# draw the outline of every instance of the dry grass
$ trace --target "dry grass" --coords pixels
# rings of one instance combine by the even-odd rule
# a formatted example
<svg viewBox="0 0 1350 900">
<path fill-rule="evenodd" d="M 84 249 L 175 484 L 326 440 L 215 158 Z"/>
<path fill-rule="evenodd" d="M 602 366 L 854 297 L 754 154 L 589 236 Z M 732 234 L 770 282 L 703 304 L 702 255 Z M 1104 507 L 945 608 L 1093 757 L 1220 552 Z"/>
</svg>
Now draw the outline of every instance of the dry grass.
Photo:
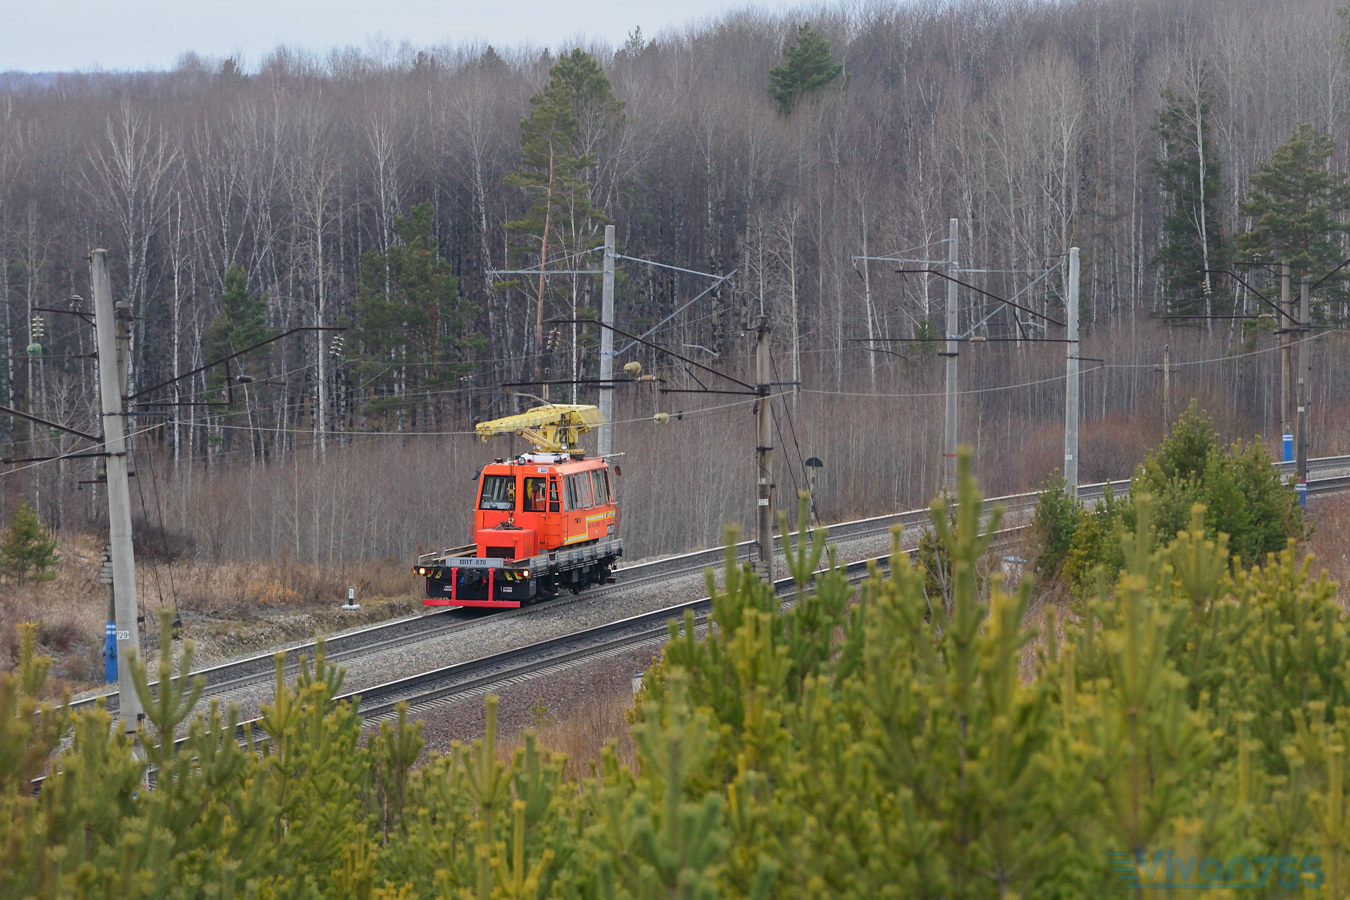
<svg viewBox="0 0 1350 900">
<path fill-rule="evenodd" d="M 55 696 L 65 688 L 78 689 L 101 678 L 103 664 L 102 649 L 106 619 L 106 588 L 98 580 L 102 544 L 86 536 L 68 535 L 61 538 L 59 544 L 60 559 L 54 570 L 55 579 L 45 582 L 30 582 L 20 585 L 9 583 L 0 584 L 0 670 L 13 666 L 18 650 L 18 624 L 31 621 L 39 624 L 38 637 L 40 650 L 56 659 L 48 688 Z"/>
<path fill-rule="evenodd" d="M 1350 494 L 1343 493 L 1327 496 L 1315 496 L 1310 498 L 1307 510 L 1307 520 L 1313 532 L 1307 548 L 1315 555 L 1314 572 L 1325 571 L 1328 577 L 1339 585 L 1350 584 Z M 1338 589 L 1338 600 L 1343 608 L 1350 610 L 1350 598 L 1345 590 Z"/>
<path fill-rule="evenodd" d="M 497 756 L 502 762 L 509 762 L 522 741 L 526 728 L 533 731 L 541 748 L 567 756 L 566 772 L 569 778 L 576 779 L 592 774 L 598 767 L 604 747 L 613 744 L 621 764 L 633 768 L 637 762 L 627 714 L 633 707 L 633 696 L 628 690 L 608 694 L 575 706 L 567 713 L 557 716 L 541 698 L 530 711 L 529 720 L 516 730 L 500 729 Z"/>
<path fill-rule="evenodd" d="M 573 712 L 556 720 L 546 720 L 539 725 L 538 732 L 541 745 L 555 752 L 567 754 L 569 775 L 576 778 L 585 775 L 598 765 L 604 746 L 614 743 L 620 762 L 631 767 L 635 760 L 634 748 L 627 717 L 633 703 L 632 694 L 620 693 L 610 695 L 582 705 Z"/>
<path fill-rule="evenodd" d="M 283 562 L 208 561 L 197 557 L 173 562 L 144 553 L 138 556 L 137 577 L 143 646 L 152 665 L 158 655 L 157 610 L 176 609 L 183 623 L 180 635 L 196 642 L 199 664 L 413 611 L 417 580 L 404 560 L 392 559 L 332 566 Z M 18 649 L 17 624 L 29 621 L 38 622 L 39 651 L 55 659 L 49 690 L 54 697 L 67 687 L 75 692 L 102 684 L 104 631 L 107 618 L 107 588 L 99 581 L 102 539 L 66 532 L 58 536 L 59 559 L 50 582 L 0 583 L 0 671 L 13 665 Z M 338 611 L 351 585 L 362 608 L 357 614 Z"/>
</svg>

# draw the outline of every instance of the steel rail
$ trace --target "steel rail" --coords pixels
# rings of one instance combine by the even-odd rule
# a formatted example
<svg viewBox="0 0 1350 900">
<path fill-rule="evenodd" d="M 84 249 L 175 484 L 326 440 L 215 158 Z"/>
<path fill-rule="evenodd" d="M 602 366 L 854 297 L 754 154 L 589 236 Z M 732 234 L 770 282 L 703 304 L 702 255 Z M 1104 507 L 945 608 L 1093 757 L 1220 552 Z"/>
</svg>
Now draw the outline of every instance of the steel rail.
<svg viewBox="0 0 1350 900">
<path fill-rule="evenodd" d="M 645 643 L 665 642 L 673 622 L 682 630 L 687 614 L 693 613 L 695 629 L 706 624 L 713 598 L 705 597 L 528 645 L 483 659 L 465 662 L 335 697 L 333 702 L 354 702 L 364 722 L 376 722 L 395 714 L 398 703 L 407 703 L 410 711 L 428 708 L 498 684 L 506 684 L 538 675 L 549 670 L 608 655 Z M 850 584 L 856 584 L 869 574 L 873 564 L 887 571 L 892 554 L 881 555 L 840 565 Z M 774 580 L 775 595 L 787 601 L 797 585 L 791 576 Z M 1019 526 L 998 531 L 994 546 L 1002 548 L 1010 545 L 1026 526 Z M 900 551 L 912 559 L 918 548 L 910 548 Z M 829 569 L 818 569 L 811 580 L 828 573 Z"/>
</svg>

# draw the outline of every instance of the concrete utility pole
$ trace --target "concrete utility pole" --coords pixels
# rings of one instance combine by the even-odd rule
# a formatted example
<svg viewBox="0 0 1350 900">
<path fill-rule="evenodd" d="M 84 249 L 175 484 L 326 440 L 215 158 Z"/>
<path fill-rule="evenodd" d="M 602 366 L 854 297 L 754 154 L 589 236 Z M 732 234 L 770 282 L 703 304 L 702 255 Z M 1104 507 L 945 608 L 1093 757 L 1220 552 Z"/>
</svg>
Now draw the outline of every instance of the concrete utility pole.
<svg viewBox="0 0 1350 900">
<path fill-rule="evenodd" d="M 761 573 L 771 584 L 774 578 L 774 570 L 771 491 L 772 423 L 770 388 L 770 329 L 768 317 L 760 314 L 757 324 L 756 372 L 757 404 L 757 524 L 758 562 Z"/>
<path fill-rule="evenodd" d="M 1283 261 L 1281 265 L 1281 318 L 1276 322 L 1280 332 L 1281 397 L 1280 416 L 1280 432 L 1284 441 L 1292 432 L 1292 418 L 1290 414 L 1291 357 L 1290 328 L 1292 324 L 1291 285 L 1291 270 L 1289 261 Z"/>
<path fill-rule="evenodd" d="M 958 352 L 958 298 L 956 281 L 949 279 L 947 287 L 946 336 L 945 352 L 946 362 L 944 476 L 943 488 L 954 497 L 956 490 L 957 416 Z M 954 278 L 958 269 L 959 220 L 953 217 L 949 222 L 949 274 Z"/>
<path fill-rule="evenodd" d="M 599 409 L 607 424 L 599 426 L 597 438 L 599 456 L 606 456 L 612 451 L 612 426 L 608 424 L 612 416 L 613 394 L 613 341 L 615 270 L 615 226 L 607 225 L 605 229 L 602 287 L 602 302 L 601 319 L 604 327 L 601 327 Z"/>
<path fill-rule="evenodd" d="M 1301 284 L 1299 358 L 1297 388 L 1296 487 L 1301 505 L 1306 506 L 1308 441 L 1307 410 L 1309 399 L 1310 352 L 1308 339 L 1310 324 L 1310 276 L 1304 274 Z"/>
<path fill-rule="evenodd" d="M 1080 400 L 1079 305 L 1080 264 L 1078 247 L 1071 247 L 1069 253 L 1068 296 L 1067 303 L 1065 442 L 1064 476 L 1067 490 L 1072 498 L 1077 498 L 1078 488 L 1079 424 Z"/>
<path fill-rule="evenodd" d="M 105 443 L 110 535 L 116 618 L 116 643 L 118 662 L 119 708 L 123 732 L 135 734 L 143 712 L 131 675 L 131 661 L 138 654 L 139 640 L 137 621 L 138 608 L 134 564 L 124 404 L 124 374 L 126 370 L 126 321 L 114 307 L 107 265 L 107 250 L 93 250 L 90 259 L 98 356 L 99 378 Z"/>
</svg>

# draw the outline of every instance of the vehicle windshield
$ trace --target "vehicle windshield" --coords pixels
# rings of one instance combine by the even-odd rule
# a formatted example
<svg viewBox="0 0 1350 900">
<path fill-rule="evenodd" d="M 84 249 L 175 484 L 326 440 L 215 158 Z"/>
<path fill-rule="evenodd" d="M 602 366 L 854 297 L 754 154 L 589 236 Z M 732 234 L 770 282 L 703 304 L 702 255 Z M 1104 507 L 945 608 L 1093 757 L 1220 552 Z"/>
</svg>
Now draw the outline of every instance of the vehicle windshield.
<svg viewBox="0 0 1350 900">
<path fill-rule="evenodd" d="M 515 506 L 515 480 L 513 476 L 507 475 L 486 475 L 483 479 L 480 501 L 480 509 L 491 510 L 513 510 Z"/>
</svg>

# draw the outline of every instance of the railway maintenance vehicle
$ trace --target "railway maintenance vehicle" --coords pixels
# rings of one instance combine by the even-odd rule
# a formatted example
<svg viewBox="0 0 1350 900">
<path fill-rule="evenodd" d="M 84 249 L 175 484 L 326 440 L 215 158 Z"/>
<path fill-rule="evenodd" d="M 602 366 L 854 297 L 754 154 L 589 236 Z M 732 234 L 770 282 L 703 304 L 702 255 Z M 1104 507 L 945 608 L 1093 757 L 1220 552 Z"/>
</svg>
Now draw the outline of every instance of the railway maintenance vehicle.
<svg viewBox="0 0 1350 900">
<path fill-rule="evenodd" d="M 518 434 L 532 443 L 532 450 L 510 460 L 498 459 L 481 469 L 472 520 L 473 543 L 418 556 L 414 571 L 426 580 L 425 606 L 513 608 L 554 597 L 564 589 L 577 593 L 589 585 L 611 582 L 611 572 L 624 547 L 617 535 L 618 511 L 612 474 L 618 474 L 607 458 L 587 458 L 578 441 L 581 435 L 606 422 L 597 407 L 587 405 L 545 404 L 518 415 L 477 423 L 476 432 L 485 441 L 494 436 Z"/>
</svg>

